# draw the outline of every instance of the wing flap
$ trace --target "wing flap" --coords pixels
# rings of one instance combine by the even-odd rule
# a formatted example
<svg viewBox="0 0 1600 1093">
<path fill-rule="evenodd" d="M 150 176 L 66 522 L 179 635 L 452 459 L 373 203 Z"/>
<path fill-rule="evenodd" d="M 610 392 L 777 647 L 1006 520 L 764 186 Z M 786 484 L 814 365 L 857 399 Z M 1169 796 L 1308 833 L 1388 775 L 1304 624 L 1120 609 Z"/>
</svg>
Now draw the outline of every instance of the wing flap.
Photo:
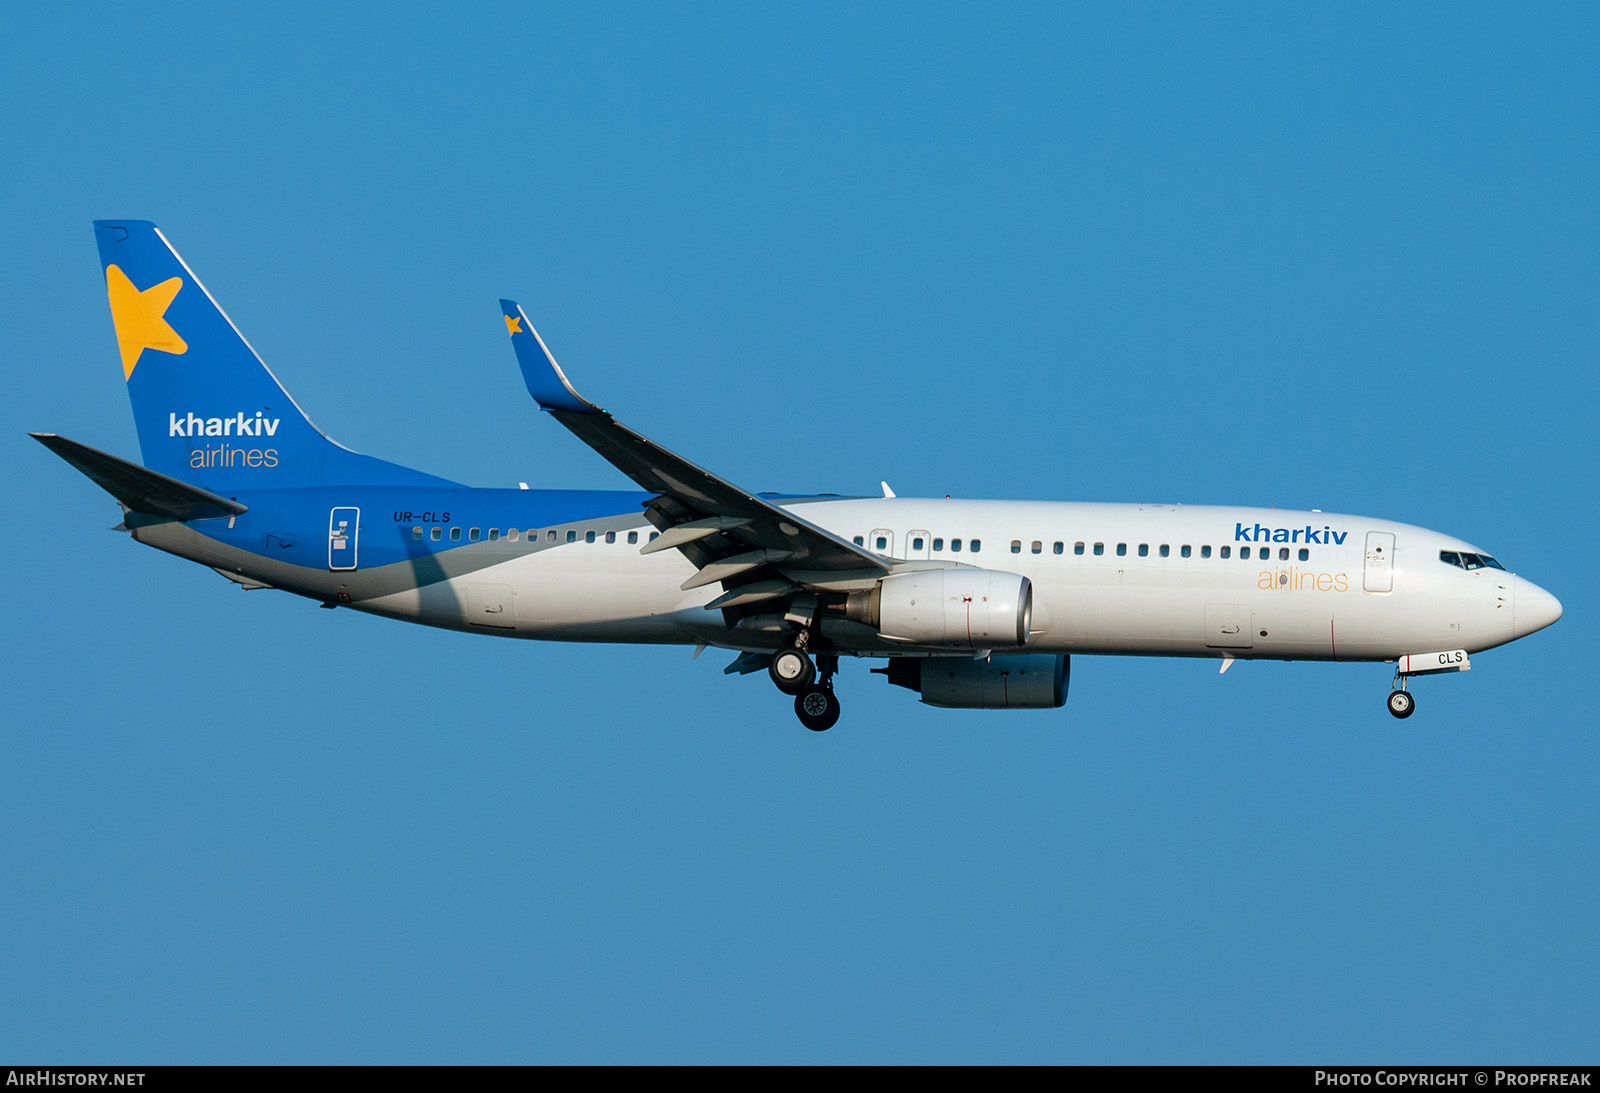
<svg viewBox="0 0 1600 1093">
<path fill-rule="evenodd" d="M 699 520 L 694 520 L 674 525 L 640 548 L 639 554 L 646 555 L 674 548 L 748 525 L 750 520 L 718 516 Z"/>
</svg>

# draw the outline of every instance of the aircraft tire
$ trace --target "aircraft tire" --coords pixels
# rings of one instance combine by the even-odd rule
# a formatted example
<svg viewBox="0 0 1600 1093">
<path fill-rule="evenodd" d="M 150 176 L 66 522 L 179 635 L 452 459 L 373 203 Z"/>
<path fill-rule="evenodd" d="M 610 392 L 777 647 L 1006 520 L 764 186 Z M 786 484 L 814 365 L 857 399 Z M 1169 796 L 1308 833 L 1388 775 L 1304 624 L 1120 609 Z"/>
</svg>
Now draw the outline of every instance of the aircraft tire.
<svg viewBox="0 0 1600 1093">
<path fill-rule="evenodd" d="M 1405 719 L 1412 715 L 1415 709 L 1415 701 L 1408 691 L 1395 690 L 1389 695 L 1387 704 L 1390 713 L 1397 719 Z"/>
<path fill-rule="evenodd" d="M 838 721 L 841 711 L 841 706 L 832 689 L 819 686 L 810 686 L 800 691 L 795 700 L 795 711 L 805 728 L 818 732 L 826 731 Z"/>
<path fill-rule="evenodd" d="M 814 681 L 816 672 L 813 662 L 804 652 L 792 647 L 787 647 L 774 654 L 769 669 L 771 679 L 781 692 L 790 695 L 798 695 Z"/>
</svg>

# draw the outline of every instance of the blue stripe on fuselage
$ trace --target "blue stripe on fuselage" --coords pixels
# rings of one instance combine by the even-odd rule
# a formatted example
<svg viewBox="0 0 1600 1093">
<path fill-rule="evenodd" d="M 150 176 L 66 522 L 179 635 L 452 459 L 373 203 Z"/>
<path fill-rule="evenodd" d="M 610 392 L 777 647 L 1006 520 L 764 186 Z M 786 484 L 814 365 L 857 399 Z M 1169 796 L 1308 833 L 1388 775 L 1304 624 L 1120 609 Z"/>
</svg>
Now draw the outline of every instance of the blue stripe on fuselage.
<svg viewBox="0 0 1600 1093">
<path fill-rule="evenodd" d="M 586 524 L 600 532 L 636 528 L 653 532 L 643 509 L 657 495 L 645 492 L 526 489 L 418 488 L 369 485 L 238 492 L 229 496 L 248 506 L 246 512 L 231 520 L 224 518 L 192 521 L 190 529 L 223 545 L 294 566 L 322 572 L 328 571 L 330 517 L 334 509 L 359 508 L 358 566 L 363 572 L 483 543 L 494 528 L 502 541 L 513 527 L 524 545 L 529 529 L 538 529 L 544 546 L 565 545 L 567 530 L 575 530 L 581 543 Z M 836 494 L 762 494 L 783 501 L 849 500 Z M 545 539 L 551 529 L 559 529 L 555 544 Z M 461 528 L 460 539 L 450 539 L 452 528 Z M 469 537 L 473 527 L 482 533 L 477 541 Z M 433 528 L 440 528 L 440 539 L 432 538 Z"/>
<path fill-rule="evenodd" d="M 237 497 L 249 510 L 231 522 L 224 519 L 193 522 L 194 530 L 223 544 L 280 561 L 317 570 L 327 570 L 329 518 L 333 508 L 360 508 L 359 565 L 366 570 L 474 544 L 467 537 L 471 528 L 479 528 L 485 538 L 492 527 L 503 536 L 508 529 L 546 529 L 586 521 L 625 519 L 645 526 L 643 507 L 654 495 L 640 492 L 563 490 L 451 489 L 360 486 L 240 492 Z M 460 540 L 449 539 L 451 527 L 464 529 Z M 433 527 L 442 528 L 437 542 L 430 536 Z M 414 538 L 413 528 L 422 527 L 422 539 Z"/>
</svg>

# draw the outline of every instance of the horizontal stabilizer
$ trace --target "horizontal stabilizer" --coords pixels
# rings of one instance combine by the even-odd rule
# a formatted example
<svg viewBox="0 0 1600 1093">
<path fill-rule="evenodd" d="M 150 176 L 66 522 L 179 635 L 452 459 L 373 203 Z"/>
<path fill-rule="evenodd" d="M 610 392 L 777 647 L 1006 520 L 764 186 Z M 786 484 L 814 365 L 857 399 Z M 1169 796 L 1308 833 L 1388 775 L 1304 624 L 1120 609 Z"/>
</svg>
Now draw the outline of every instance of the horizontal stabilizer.
<svg viewBox="0 0 1600 1093">
<path fill-rule="evenodd" d="M 33 433 L 33 437 L 93 481 L 132 511 L 184 521 L 237 515 L 247 511 L 247 506 L 109 454 L 57 435 Z"/>
</svg>

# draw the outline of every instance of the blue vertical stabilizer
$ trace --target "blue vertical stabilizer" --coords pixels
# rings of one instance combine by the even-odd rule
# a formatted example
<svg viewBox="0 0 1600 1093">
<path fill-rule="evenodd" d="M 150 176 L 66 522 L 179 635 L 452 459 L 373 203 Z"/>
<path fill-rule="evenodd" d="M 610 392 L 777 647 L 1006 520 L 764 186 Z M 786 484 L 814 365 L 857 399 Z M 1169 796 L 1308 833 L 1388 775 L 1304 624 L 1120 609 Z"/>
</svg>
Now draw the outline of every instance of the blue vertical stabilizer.
<svg viewBox="0 0 1600 1093">
<path fill-rule="evenodd" d="M 447 480 L 349 451 L 326 437 L 309 420 L 152 222 L 137 220 L 96 220 L 95 231 L 119 352 L 145 464 L 152 469 L 223 495 L 242 490 L 353 484 L 394 485 L 455 485 Z"/>
</svg>

